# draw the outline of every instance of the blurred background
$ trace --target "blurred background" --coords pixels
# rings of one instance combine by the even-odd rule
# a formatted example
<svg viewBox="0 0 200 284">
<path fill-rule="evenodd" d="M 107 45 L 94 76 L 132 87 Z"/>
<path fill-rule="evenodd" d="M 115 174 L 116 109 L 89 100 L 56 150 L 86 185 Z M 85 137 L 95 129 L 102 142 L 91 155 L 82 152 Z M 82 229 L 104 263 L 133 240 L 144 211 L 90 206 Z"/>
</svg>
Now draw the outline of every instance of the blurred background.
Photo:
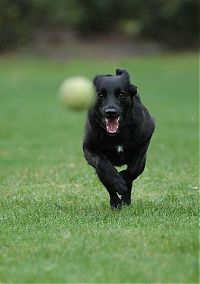
<svg viewBox="0 0 200 284">
<path fill-rule="evenodd" d="M 176 49 L 198 48 L 198 24 L 199 0 L 153 0 L 149 1 L 141 0 L 124 0 L 123 2 L 118 0 L 51 0 L 0 0 L 0 52 L 13 51 L 20 51 L 41 54 L 49 54 L 57 56 L 72 56 L 85 55 L 95 56 L 100 55 L 105 56 L 107 52 L 115 55 L 124 54 L 128 55 L 137 53 L 146 52 L 150 53 L 168 49 Z M 68 47 L 74 47 L 74 50 L 66 50 Z"/>
</svg>

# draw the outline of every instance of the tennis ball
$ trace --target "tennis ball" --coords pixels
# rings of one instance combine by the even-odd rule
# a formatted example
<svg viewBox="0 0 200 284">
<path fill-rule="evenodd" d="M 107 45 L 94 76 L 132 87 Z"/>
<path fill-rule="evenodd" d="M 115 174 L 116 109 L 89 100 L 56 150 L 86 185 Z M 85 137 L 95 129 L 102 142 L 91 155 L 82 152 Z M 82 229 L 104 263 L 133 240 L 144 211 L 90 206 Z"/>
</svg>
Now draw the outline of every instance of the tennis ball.
<svg viewBox="0 0 200 284">
<path fill-rule="evenodd" d="M 65 80 L 62 84 L 59 91 L 59 96 L 63 105 L 69 109 L 77 111 L 88 109 L 94 102 L 95 100 L 95 89 L 93 83 L 88 79 L 84 77 L 72 77 Z"/>
</svg>

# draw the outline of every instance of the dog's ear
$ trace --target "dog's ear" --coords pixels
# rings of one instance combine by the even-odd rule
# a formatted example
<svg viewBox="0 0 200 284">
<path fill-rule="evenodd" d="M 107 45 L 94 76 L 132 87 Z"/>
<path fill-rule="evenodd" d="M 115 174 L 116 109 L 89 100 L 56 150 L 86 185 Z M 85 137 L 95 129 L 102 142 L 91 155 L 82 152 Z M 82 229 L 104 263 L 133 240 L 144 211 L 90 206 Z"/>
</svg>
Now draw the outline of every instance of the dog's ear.
<svg viewBox="0 0 200 284">
<path fill-rule="evenodd" d="M 101 75 L 96 75 L 93 80 L 93 84 L 96 85 L 97 81 L 103 76 Z"/>
<path fill-rule="evenodd" d="M 133 96 L 137 94 L 137 87 L 135 85 L 131 84 L 130 83 L 130 78 L 129 74 L 126 70 L 116 69 L 116 75 L 120 76 L 125 79 L 125 80 L 128 84 L 129 86 L 128 90 L 130 95 Z"/>
<path fill-rule="evenodd" d="M 116 70 L 116 75 L 121 75 L 123 71 L 124 70 L 122 70 L 118 68 Z"/>
<path fill-rule="evenodd" d="M 137 86 L 136 86 L 132 84 L 130 84 L 129 87 L 129 93 L 132 97 L 133 96 L 137 94 Z"/>
<path fill-rule="evenodd" d="M 116 71 L 116 75 L 120 76 L 125 79 L 128 84 L 130 80 L 129 76 L 129 74 L 126 70 L 118 69 L 117 67 Z"/>
<path fill-rule="evenodd" d="M 102 79 L 103 77 L 104 79 L 105 75 L 96 75 L 93 80 L 93 83 L 97 88 Z"/>
</svg>

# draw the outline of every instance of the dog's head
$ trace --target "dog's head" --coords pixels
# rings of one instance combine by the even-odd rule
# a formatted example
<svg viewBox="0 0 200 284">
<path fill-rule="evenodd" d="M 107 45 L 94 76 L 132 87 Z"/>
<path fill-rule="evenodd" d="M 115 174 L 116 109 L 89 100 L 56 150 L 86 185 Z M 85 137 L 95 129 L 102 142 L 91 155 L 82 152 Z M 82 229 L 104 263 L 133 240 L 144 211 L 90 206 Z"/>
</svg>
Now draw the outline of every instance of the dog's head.
<svg viewBox="0 0 200 284">
<path fill-rule="evenodd" d="M 94 78 L 94 84 L 96 89 L 97 97 L 96 101 L 95 108 L 97 112 L 97 117 L 98 121 L 102 127 L 104 127 L 109 135 L 114 135 L 118 133 L 120 124 L 125 118 L 128 111 L 132 105 L 132 101 L 133 96 L 137 93 L 137 87 L 131 84 L 130 85 L 129 73 L 125 70 L 116 69 L 116 75 L 99 75 Z"/>
</svg>

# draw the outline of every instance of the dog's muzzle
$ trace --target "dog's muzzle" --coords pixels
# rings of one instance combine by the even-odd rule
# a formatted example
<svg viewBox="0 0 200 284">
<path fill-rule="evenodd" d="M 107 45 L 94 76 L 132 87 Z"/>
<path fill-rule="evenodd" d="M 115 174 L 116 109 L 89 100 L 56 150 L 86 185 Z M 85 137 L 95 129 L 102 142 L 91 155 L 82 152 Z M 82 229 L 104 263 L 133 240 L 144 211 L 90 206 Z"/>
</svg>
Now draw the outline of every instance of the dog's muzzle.
<svg viewBox="0 0 200 284">
<path fill-rule="evenodd" d="M 106 131 L 110 134 L 116 134 L 118 130 L 119 126 L 120 116 L 118 110 L 114 107 L 107 107 L 104 111 L 104 116 L 103 121 L 106 127 Z"/>
<path fill-rule="evenodd" d="M 111 134 L 113 134 L 117 133 L 119 126 L 119 119 L 121 118 L 117 117 L 119 118 L 105 118 L 104 120 L 106 127 L 107 132 Z"/>
</svg>

